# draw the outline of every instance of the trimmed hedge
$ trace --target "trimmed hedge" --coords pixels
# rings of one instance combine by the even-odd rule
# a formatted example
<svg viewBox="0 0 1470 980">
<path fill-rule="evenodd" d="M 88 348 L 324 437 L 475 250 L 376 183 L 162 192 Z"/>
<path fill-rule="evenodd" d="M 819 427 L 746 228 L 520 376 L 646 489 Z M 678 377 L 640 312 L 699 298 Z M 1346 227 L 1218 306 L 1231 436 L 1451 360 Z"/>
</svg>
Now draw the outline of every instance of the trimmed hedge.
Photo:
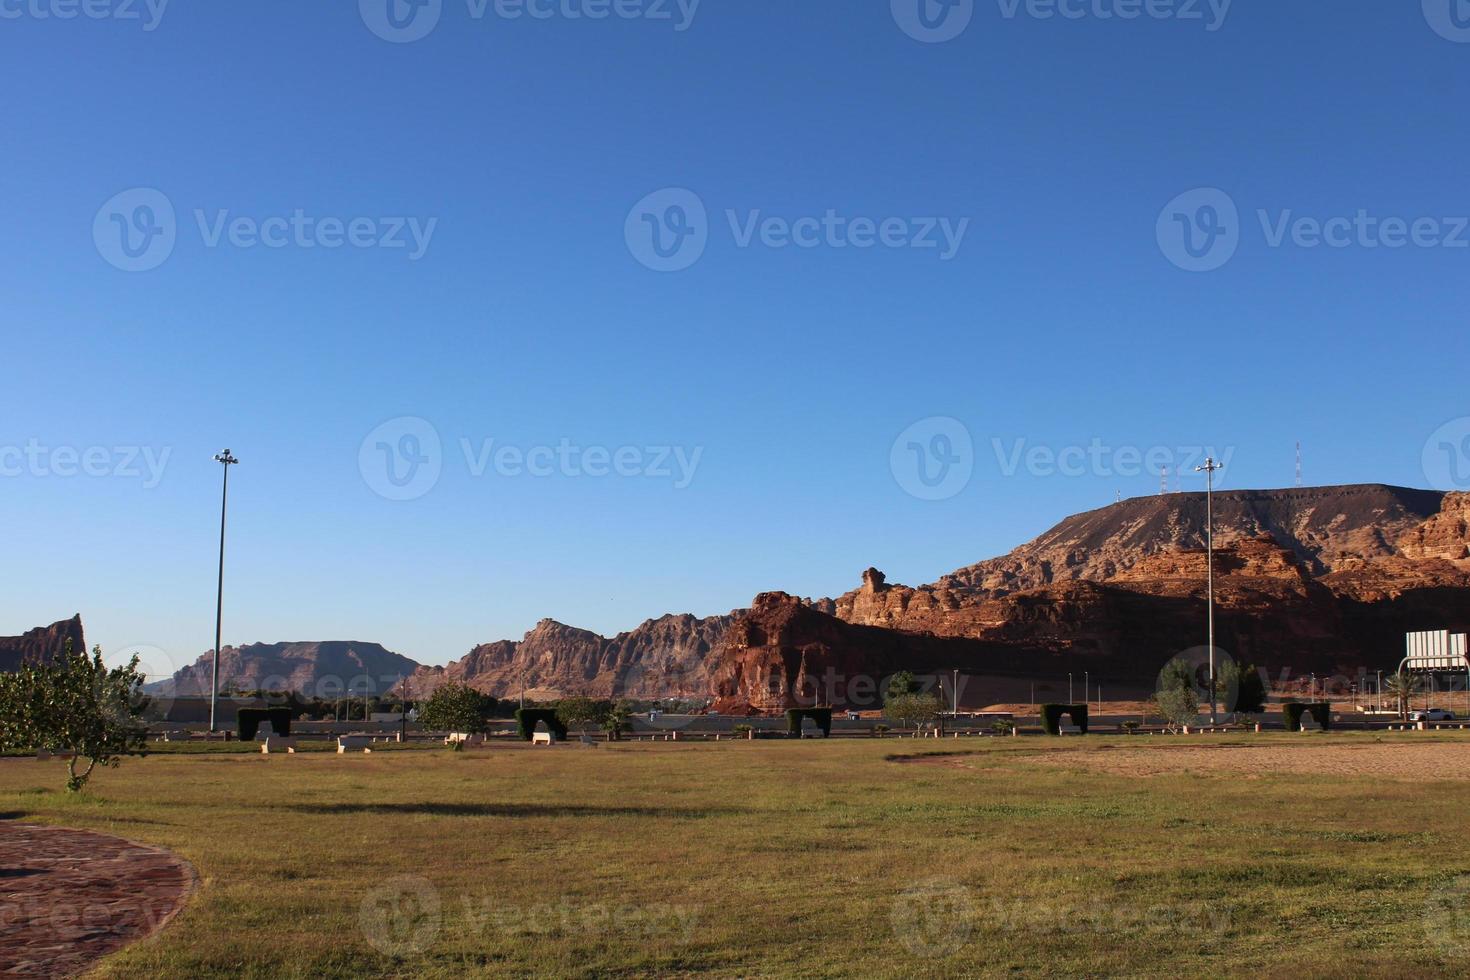
<svg viewBox="0 0 1470 980">
<path fill-rule="evenodd" d="M 269 721 L 274 735 L 289 737 L 292 717 L 292 710 L 288 707 L 273 707 L 271 708 L 242 708 L 238 711 L 237 720 L 238 733 L 241 741 L 251 741 L 255 739 L 262 722 Z"/>
<path fill-rule="evenodd" d="M 1331 707 L 1329 703 L 1284 702 L 1282 706 L 1283 720 L 1287 731 L 1301 731 L 1301 719 L 1304 713 L 1310 713 L 1320 729 L 1327 732 L 1331 726 Z"/>
<path fill-rule="evenodd" d="M 1088 731 L 1088 706 L 1084 704 L 1042 704 L 1041 709 L 1041 719 L 1044 730 L 1050 735 L 1060 735 L 1061 718 L 1064 714 L 1069 716 L 1072 723 L 1085 735 Z"/>
<path fill-rule="evenodd" d="M 530 742 L 538 722 L 545 722 L 549 731 L 558 740 L 567 740 L 567 730 L 558 717 L 555 709 L 541 708 L 520 708 L 514 714 L 517 725 L 517 731 L 522 740 Z"/>
<path fill-rule="evenodd" d="M 802 730 L 802 723 L 804 719 L 811 719 L 820 729 L 825 737 L 831 737 L 832 708 L 812 708 L 810 709 L 790 709 L 786 711 L 787 726 L 788 734 L 794 737 L 800 737 Z"/>
</svg>

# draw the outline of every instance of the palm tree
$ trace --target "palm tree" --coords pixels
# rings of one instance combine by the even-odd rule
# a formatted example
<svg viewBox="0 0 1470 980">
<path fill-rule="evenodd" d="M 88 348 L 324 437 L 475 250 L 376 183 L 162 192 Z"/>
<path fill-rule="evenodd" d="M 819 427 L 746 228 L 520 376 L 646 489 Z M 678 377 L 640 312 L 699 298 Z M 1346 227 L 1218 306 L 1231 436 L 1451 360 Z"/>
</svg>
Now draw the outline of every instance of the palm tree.
<svg viewBox="0 0 1470 980">
<path fill-rule="evenodd" d="M 1385 681 L 1385 690 L 1396 699 L 1400 718 L 1406 718 L 1411 697 L 1422 689 L 1423 685 L 1421 676 L 1401 671 L 1387 677 Z"/>
</svg>

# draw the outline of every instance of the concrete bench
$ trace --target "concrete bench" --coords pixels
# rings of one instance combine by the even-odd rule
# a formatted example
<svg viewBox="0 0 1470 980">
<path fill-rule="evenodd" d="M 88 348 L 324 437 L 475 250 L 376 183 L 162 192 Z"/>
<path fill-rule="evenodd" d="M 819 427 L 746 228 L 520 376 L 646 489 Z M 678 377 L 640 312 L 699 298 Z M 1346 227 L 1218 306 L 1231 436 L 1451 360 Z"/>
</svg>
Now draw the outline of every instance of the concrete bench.
<svg viewBox="0 0 1470 980">
<path fill-rule="evenodd" d="M 550 745 L 554 744 L 556 740 L 554 735 L 549 732 L 532 732 L 532 745 Z"/>
<path fill-rule="evenodd" d="M 293 737 L 278 736 L 272 735 L 260 741 L 261 754 L 282 753 L 294 754 L 297 749 L 297 740 Z"/>
<path fill-rule="evenodd" d="M 467 747 L 485 744 L 486 738 L 483 734 L 457 733 L 450 733 L 445 739 L 444 745 L 449 745 L 460 744 Z"/>
</svg>

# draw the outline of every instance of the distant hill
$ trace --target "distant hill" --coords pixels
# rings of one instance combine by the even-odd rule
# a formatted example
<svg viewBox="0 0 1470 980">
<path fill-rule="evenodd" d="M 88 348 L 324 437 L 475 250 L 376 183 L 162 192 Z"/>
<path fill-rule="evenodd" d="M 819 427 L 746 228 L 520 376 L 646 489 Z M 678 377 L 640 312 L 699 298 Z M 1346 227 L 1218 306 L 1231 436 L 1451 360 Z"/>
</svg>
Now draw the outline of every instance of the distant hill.
<svg viewBox="0 0 1470 980">
<path fill-rule="evenodd" d="M 353 641 L 322 641 L 282 643 L 258 643 L 237 647 L 224 647 L 220 653 L 220 691 L 291 690 L 309 696 L 334 697 L 348 690 L 358 694 L 382 695 L 421 666 L 416 661 L 388 650 L 376 643 Z M 149 685 L 148 692 L 167 697 L 209 695 L 212 669 L 212 653 L 206 653 L 191 665 L 179 670 L 172 678 Z"/>
</svg>

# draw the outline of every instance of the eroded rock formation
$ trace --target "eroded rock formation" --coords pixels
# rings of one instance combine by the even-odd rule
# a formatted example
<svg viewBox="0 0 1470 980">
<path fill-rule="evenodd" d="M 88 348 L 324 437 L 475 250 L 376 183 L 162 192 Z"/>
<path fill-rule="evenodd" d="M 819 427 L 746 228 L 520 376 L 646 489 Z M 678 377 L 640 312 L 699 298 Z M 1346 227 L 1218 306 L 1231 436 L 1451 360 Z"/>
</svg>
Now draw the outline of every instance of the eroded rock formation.
<svg viewBox="0 0 1470 980">
<path fill-rule="evenodd" d="M 16 671 L 22 664 L 31 662 L 42 663 L 65 651 L 69 642 L 75 652 L 87 652 L 81 619 L 79 614 L 69 619 L 60 621 L 44 627 L 37 627 L 15 637 L 0 637 L 0 671 Z"/>
</svg>

